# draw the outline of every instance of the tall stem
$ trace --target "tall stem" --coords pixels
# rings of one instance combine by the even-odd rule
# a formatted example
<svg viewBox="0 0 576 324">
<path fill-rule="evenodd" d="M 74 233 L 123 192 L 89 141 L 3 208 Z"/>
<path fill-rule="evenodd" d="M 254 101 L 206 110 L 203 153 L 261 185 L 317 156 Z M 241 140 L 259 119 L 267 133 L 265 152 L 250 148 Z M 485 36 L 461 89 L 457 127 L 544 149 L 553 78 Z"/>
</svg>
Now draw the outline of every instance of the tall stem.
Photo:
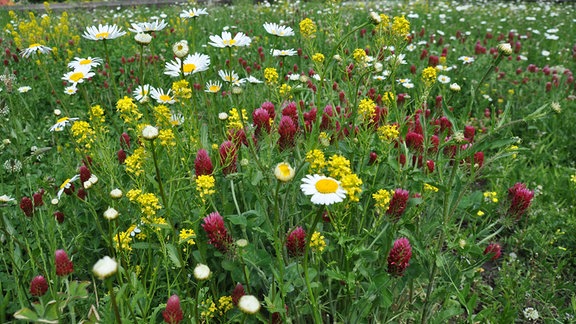
<svg viewBox="0 0 576 324">
<path fill-rule="evenodd" d="M 317 214 L 307 235 L 306 240 L 306 244 L 303 265 L 304 274 L 306 285 L 308 292 L 312 309 L 313 319 L 314 317 L 314 323 L 322 323 L 322 319 L 320 311 L 318 308 L 318 303 L 314 294 L 310 280 L 308 269 L 308 260 L 310 249 L 310 241 L 312 236 L 319 221 L 322 216 L 324 210 L 320 209 Z"/>
</svg>

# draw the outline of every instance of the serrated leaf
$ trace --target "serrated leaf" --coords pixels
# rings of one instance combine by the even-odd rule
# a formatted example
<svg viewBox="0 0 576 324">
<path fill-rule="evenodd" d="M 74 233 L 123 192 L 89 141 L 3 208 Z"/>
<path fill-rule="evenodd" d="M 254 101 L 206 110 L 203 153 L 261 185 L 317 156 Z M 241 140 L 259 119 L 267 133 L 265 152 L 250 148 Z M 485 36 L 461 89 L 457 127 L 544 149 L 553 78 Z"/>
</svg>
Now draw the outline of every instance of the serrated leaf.
<svg viewBox="0 0 576 324">
<path fill-rule="evenodd" d="M 182 263 L 179 256 L 178 252 L 176 248 L 173 244 L 167 244 L 166 247 L 168 255 L 175 267 L 180 268 L 182 267 Z"/>
</svg>

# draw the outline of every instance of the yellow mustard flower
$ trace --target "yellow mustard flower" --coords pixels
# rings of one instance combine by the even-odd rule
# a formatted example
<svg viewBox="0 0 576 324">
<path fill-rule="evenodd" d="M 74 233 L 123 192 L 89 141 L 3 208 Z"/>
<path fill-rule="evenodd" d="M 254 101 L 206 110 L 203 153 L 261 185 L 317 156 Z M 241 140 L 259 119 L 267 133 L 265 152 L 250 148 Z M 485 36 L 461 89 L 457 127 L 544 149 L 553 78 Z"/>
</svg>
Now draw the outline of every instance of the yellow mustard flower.
<svg viewBox="0 0 576 324">
<path fill-rule="evenodd" d="M 323 252 L 326 246 L 325 238 L 324 237 L 320 232 L 316 231 L 312 234 L 310 241 L 310 247 L 313 251 L 318 252 Z"/>
<path fill-rule="evenodd" d="M 317 30 L 316 24 L 309 18 L 306 18 L 299 23 L 300 31 L 301 35 L 305 38 L 311 38 L 315 37 L 315 34 Z"/>
<path fill-rule="evenodd" d="M 315 172 L 319 173 L 326 165 L 325 157 L 324 153 L 320 150 L 316 149 L 309 151 L 306 154 L 306 159 L 305 157 L 306 162 L 310 163 L 310 166 L 311 172 Z"/>
</svg>

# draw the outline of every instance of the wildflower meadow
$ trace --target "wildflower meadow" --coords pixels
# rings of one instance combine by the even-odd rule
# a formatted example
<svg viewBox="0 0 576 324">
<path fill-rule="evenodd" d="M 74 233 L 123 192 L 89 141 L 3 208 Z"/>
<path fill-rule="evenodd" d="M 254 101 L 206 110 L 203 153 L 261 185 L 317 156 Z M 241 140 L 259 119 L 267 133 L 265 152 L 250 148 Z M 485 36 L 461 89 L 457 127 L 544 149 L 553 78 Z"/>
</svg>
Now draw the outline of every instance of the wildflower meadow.
<svg viewBox="0 0 576 324">
<path fill-rule="evenodd" d="M 39 11 L 0 9 L 0 119 L 0 250 L 0 322 L 85 323 L 572 323 L 576 314 L 576 216 L 574 201 L 576 185 L 575 144 L 576 102 L 576 9 L 573 3 L 421 0 L 360 2 L 318 1 L 233 2 L 224 6 L 187 2 L 157 8 L 136 6 L 87 10 L 56 11 L 48 3 Z"/>
</svg>

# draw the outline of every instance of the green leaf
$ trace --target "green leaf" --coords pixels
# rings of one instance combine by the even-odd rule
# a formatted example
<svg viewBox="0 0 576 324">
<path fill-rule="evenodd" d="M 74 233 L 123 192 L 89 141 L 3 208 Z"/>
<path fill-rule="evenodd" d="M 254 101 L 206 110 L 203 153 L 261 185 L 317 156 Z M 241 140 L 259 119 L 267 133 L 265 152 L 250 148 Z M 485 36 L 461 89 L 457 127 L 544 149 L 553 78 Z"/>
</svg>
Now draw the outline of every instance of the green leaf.
<svg viewBox="0 0 576 324">
<path fill-rule="evenodd" d="M 247 220 L 245 216 L 243 215 L 232 215 L 227 217 L 227 218 L 232 224 L 237 225 L 241 225 L 242 227 L 246 227 L 247 225 Z"/>
<path fill-rule="evenodd" d="M 73 298 L 88 298 L 88 294 L 87 287 L 92 283 L 88 281 L 71 281 L 69 285 L 69 289 L 68 289 L 70 297 Z"/>
<path fill-rule="evenodd" d="M 14 314 L 14 318 L 23 320 L 32 321 L 37 321 L 39 317 L 38 316 L 34 311 L 28 308 L 24 308 L 18 311 Z"/>
<path fill-rule="evenodd" d="M 176 248 L 173 244 L 167 244 L 166 246 L 168 255 L 175 267 L 180 268 L 182 267 L 182 262 L 180 259 L 179 253 L 178 252 Z"/>
</svg>

